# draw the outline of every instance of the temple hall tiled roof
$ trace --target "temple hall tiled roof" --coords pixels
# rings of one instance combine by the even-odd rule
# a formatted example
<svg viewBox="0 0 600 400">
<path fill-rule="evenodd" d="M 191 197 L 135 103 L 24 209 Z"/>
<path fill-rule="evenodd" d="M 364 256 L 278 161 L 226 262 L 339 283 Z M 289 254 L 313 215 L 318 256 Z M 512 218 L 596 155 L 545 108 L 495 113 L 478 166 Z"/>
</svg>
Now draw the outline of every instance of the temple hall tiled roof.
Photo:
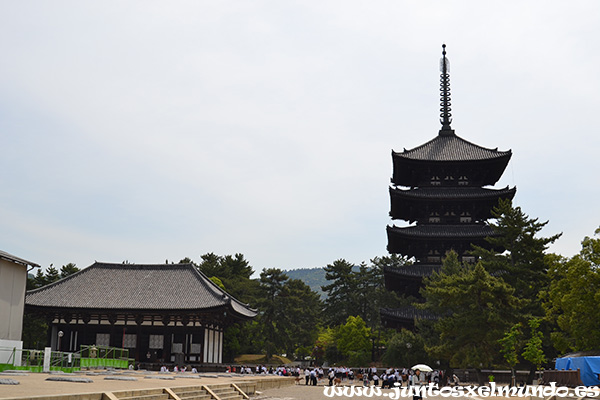
<svg viewBox="0 0 600 400">
<path fill-rule="evenodd" d="M 96 262 L 91 266 L 52 284 L 27 292 L 26 305 L 31 307 L 83 309 L 92 310 L 113 310 L 117 309 L 136 310 L 200 311 L 223 308 L 232 312 L 239 317 L 250 318 L 256 315 L 256 311 L 243 304 L 222 290 L 191 264 L 161 264 L 157 265 L 113 264 Z"/>
<path fill-rule="evenodd" d="M 440 161 L 463 161 L 486 160 L 504 157 L 510 157 L 512 151 L 499 151 L 496 149 L 490 149 L 479 146 L 459 137 L 453 133 L 452 135 L 439 135 L 426 143 L 415 148 L 401 152 L 393 152 L 394 156 L 415 160 Z"/>
<path fill-rule="evenodd" d="M 410 189 L 405 190 L 398 188 L 390 187 L 390 191 L 392 195 L 408 198 L 423 199 L 437 199 L 445 201 L 452 200 L 462 200 L 481 199 L 501 197 L 514 197 L 517 189 L 508 187 L 501 189 L 488 189 L 477 187 L 429 187 Z"/>
</svg>

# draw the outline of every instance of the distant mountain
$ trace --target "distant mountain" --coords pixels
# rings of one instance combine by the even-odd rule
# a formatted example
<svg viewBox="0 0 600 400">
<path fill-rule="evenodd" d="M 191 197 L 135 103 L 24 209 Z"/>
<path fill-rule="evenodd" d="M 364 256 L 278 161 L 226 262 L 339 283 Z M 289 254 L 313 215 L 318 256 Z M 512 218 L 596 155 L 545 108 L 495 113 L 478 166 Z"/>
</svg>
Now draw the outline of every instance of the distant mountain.
<svg viewBox="0 0 600 400">
<path fill-rule="evenodd" d="M 292 279 L 298 279 L 302 281 L 310 287 L 314 291 L 319 294 L 322 300 L 325 300 L 327 296 L 321 289 L 321 286 L 325 286 L 331 283 L 330 281 L 326 279 L 326 273 L 323 267 L 315 267 L 313 268 L 302 268 L 284 271 L 287 276 Z M 357 272 L 360 266 L 356 265 L 353 267 L 353 271 Z"/>
<path fill-rule="evenodd" d="M 314 268 L 304 268 L 284 271 L 289 278 L 294 279 L 298 279 L 302 281 L 310 287 L 314 291 L 320 295 L 321 299 L 326 299 L 326 294 L 321 290 L 321 286 L 325 286 L 329 283 L 325 277 L 326 273 L 322 267 L 316 267 Z"/>
</svg>

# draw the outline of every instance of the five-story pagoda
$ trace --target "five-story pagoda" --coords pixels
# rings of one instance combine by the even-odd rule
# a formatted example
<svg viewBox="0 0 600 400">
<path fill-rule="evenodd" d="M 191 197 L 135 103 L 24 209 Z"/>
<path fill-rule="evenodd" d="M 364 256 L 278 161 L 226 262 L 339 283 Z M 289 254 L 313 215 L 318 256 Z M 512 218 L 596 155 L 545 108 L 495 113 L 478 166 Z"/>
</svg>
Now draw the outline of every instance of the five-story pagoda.
<svg viewBox="0 0 600 400">
<path fill-rule="evenodd" d="M 501 177 L 511 157 L 511 152 L 485 148 L 469 142 L 456 135 L 451 126 L 451 115 L 449 65 L 444 45 L 440 63 L 441 75 L 441 128 L 437 136 L 421 146 L 400 152 L 392 152 L 393 164 L 393 174 L 390 187 L 391 207 L 390 216 L 395 220 L 404 220 L 414 225 L 403 227 L 387 226 L 388 252 L 416 259 L 414 264 L 400 267 L 386 267 L 385 272 L 386 289 L 419 298 L 419 290 L 422 285 L 422 279 L 441 267 L 442 259 L 448 251 L 455 250 L 462 262 L 475 262 L 474 258 L 468 253 L 472 248 L 471 244 L 488 247 L 485 237 L 495 234 L 486 222 L 491 216 L 491 210 L 502 199 L 513 199 L 517 188 L 490 189 L 484 186 L 493 186 Z M 382 319 L 390 326 L 411 328 L 420 311 L 411 307 L 403 309 L 381 309 Z"/>
</svg>

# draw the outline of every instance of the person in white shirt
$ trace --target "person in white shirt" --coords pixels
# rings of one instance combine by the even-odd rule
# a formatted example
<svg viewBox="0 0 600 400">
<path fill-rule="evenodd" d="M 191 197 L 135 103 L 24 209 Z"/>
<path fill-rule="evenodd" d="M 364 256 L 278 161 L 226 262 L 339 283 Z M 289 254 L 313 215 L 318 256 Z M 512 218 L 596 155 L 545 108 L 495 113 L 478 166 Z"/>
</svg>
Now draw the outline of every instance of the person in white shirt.
<svg viewBox="0 0 600 400">
<path fill-rule="evenodd" d="M 331 369 L 330 368 L 328 375 L 329 382 L 329 386 L 333 386 L 333 381 L 335 378 L 335 372 Z"/>
<path fill-rule="evenodd" d="M 402 377 L 399 370 L 397 368 L 394 373 L 396 384 L 397 382 L 399 386 L 402 386 Z"/>
<path fill-rule="evenodd" d="M 312 369 L 310 372 L 310 378 L 312 387 L 313 386 L 317 386 L 317 381 L 318 373 L 316 369 Z"/>
<path fill-rule="evenodd" d="M 416 389 L 420 389 L 421 387 L 422 380 L 421 376 L 421 372 L 419 369 L 415 370 L 415 374 L 410 376 L 410 382 L 412 386 Z M 418 395 L 420 394 L 415 393 L 413 396 L 413 400 L 422 400 L 422 396 Z"/>
</svg>

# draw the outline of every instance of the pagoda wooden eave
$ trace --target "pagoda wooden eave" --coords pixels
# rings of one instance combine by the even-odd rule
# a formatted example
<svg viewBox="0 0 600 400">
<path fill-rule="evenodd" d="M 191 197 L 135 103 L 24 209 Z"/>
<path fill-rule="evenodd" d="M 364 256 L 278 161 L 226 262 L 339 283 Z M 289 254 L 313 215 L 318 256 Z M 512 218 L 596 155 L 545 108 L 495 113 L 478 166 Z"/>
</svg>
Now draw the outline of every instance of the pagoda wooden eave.
<svg viewBox="0 0 600 400">
<path fill-rule="evenodd" d="M 440 317 L 426 310 L 418 309 L 414 306 L 405 306 L 398 308 L 380 308 L 380 317 L 383 323 L 387 328 L 404 329 L 414 330 L 416 321 L 421 320 L 431 320 L 435 321 Z"/>
<path fill-rule="evenodd" d="M 394 185 L 410 187 L 415 187 L 427 185 L 433 175 L 441 175 L 442 179 L 446 174 L 450 173 L 456 176 L 464 175 L 469 176 L 471 182 L 471 186 L 483 186 L 494 185 L 501 177 L 512 155 L 510 151 L 502 154 L 495 158 L 476 160 L 450 160 L 446 161 L 430 160 L 419 160 L 402 157 L 400 153 L 392 152 L 393 164 L 393 173 L 391 181 Z"/>
<path fill-rule="evenodd" d="M 384 277 L 396 278 L 397 277 L 404 279 L 407 279 L 419 281 L 426 277 L 432 276 L 433 272 L 438 272 L 442 269 L 440 264 L 423 264 L 417 263 L 415 264 L 407 265 L 399 267 L 385 266 L 383 271 L 384 273 Z"/>
<path fill-rule="evenodd" d="M 406 190 L 395 187 L 389 188 L 391 206 L 390 215 L 393 219 L 399 219 L 411 222 L 426 219 L 432 210 L 440 213 L 448 210 L 457 212 L 462 211 L 468 211 L 474 220 L 482 220 L 490 218 L 492 208 L 498 204 L 500 199 L 513 199 L 516 193 L 516 187 L 511 188 L 507 187 L 503 189 L 488 189 L 476 187 L 438 187 L 407 189 Z"/>
<path fill-rule="evenodd" d="M 389 253 L 397 254 L 401 254 L 408 257 L 415 257 L 419 259 L 427 256 L 429 250 L 437 250 L 441 255 L 451 250 L 455 250 L 459 255 L 470 249 L 471 243 L 486 248 L 490 247 L 488 242 L 485 239 L 490 236 L 494 236 L 495 232 L 492 228 L 486 225 L 464 224 L 466 225 L 420 225 L 408 227 L 387 226 L 388 244 L 387 249 Z"/>
</svg>

